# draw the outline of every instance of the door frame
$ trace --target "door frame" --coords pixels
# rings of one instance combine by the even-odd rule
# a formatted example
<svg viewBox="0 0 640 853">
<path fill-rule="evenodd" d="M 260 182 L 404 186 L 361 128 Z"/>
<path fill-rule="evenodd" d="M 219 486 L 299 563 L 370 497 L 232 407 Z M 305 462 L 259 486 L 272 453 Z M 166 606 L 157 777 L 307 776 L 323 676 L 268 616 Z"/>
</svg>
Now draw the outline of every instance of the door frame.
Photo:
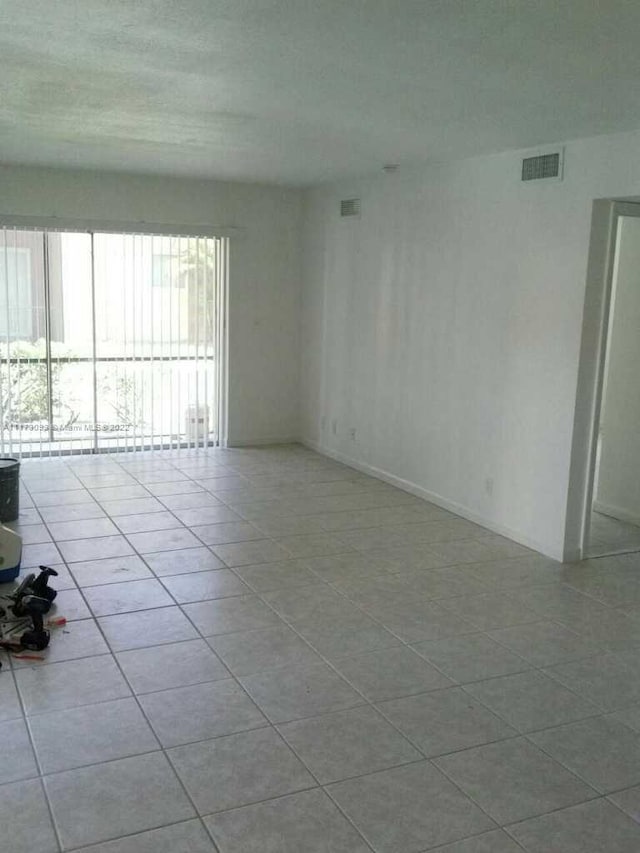
<svg viewBox="0 0 640 853">
<path fill-rule="evenodd" d="M 593 204 L 577 387 L 568 490 L 563 557 L 566 562 L 584 559 L 587 554 L 595 479 L 597 445 L 602 409 L 610 315 L 615 267 L 619 219 L 623 217 L 640 217 L 640 204 L 635 200 L 597 199 Z"/>
</svg>

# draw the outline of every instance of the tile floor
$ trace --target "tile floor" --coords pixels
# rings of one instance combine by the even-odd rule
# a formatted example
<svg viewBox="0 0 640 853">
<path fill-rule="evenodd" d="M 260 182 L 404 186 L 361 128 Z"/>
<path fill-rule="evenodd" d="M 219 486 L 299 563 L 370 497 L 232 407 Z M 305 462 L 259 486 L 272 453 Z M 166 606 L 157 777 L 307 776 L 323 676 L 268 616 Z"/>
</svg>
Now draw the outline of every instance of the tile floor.
<svg viewBox="0 0 640 853">
<path fill-rule="evenodd" d="M 423 501 L 300 447 L 133 454 L 24 462 L 20 529 L 24 537 L 24 568 L 48 562 L 59 568 L 57 609 L 71 621 L 56 632 L 41 664 L 5 657 L 0 677 L 0 850 L 9 853 L 48 853 L 71 850 L 99 853 L 412 853 L 435 850 L 450 853 L 635 853 L 640 849 L 640 555 L 632 554 L 561 566 Z"/>
<path fill-rule="evenodd" d="M 591 523 L 588 552 L 590 556 L 597 556 L 640 551 L 640 527 L 594 511 L 591 517 Z"/>
</svg>

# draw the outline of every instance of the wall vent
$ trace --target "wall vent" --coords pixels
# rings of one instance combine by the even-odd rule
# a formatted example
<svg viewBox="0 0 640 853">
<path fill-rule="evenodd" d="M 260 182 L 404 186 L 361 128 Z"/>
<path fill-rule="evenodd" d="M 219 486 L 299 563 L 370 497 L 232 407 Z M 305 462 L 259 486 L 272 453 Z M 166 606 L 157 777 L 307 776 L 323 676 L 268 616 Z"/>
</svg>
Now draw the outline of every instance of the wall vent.
<svg viewBox="0 0 640 853">
<path fill-rule="evenodd" d="M 562 150 L 554 151 L 524 158 L 522 161 L 521 181 L 550 180 L 562 180 L 563 159 Z"/>
<path fill-rule="evenodd" d="M 360 216 L 361 210 L 361 200 L 358 198 L 353 198 L 349 199 L 345 199 L 340 201 L 340 213 L 341 217 L 356 217 Z"/>
</svg>

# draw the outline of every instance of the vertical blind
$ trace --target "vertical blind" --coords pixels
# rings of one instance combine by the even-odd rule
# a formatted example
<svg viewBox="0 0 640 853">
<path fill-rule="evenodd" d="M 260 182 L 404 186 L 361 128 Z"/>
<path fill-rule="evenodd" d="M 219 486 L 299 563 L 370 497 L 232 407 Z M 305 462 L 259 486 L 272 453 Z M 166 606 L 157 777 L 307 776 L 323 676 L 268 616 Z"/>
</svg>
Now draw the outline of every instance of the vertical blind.
<svg viewBox="0 0 640 853">
<path fill-rule="evenodd" d="M 228 255 L 227 238 L 14 229 L 0 229 L 0 454 L 5 455 L 53 455 L 62 453 L 208 445 L 218 441 L 222 432 Z"/>
</svg>

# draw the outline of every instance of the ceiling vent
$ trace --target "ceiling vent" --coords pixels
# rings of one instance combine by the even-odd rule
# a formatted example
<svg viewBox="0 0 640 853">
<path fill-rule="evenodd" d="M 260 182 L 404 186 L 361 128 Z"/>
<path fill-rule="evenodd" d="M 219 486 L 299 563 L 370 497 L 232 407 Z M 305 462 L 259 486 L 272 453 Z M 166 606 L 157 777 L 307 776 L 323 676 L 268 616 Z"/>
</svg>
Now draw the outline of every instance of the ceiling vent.
<svg viewBox="0 0 640 853">
<path fill-rule="evenodd" d="M 559 149 L 527 157 L 522 160 L 521 181 L 553 180 L 556 181 L 562 180 L 563 166 L 563 149 Z"/>
<path fill-rule="evenodd" d="M 352 198 L 350 199 L 345 199 L 340 201 L 340 213 L 341 217 L 359 217 L 361 212 L 361 200 L 358 198 Z"/>
</svg>

